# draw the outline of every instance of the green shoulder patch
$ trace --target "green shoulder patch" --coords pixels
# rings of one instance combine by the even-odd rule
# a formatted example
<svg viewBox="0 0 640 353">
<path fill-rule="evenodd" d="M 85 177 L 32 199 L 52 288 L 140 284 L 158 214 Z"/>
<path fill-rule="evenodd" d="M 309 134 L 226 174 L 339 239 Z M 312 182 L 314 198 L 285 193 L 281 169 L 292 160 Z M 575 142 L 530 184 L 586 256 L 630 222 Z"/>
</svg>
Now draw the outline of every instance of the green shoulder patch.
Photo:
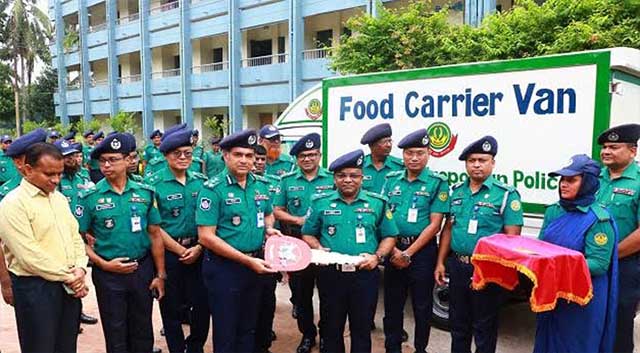
<svg viewBox="0 0 640 353">
<path fill-rule="evenodd" d="M 295 175 L 297 174 L 297 171 L 289 171 L 291 172 L 284 173 L 284 174 L 280 176 L 280 179 L 284 179 Z"/>
<path fill-rule="evenodd" d="M 331 192 L 326 192 L 328 193 L 321 193 L 315 194 L 311 196 L 311 201 L 316 201 L 321 199 L 326 198 L 332 194 Z"/>
<path fill-rule="evenodd" d="M 373 192 L 369 191 L 366 191 L 366 194 L 371 197 L 379 199 L 385 202 L 388 202 L 388 198 L 378 193 Z"/>
<path fill-rule="evenodd" d="M 595 203 L 590 206 L 591 209 L 598 218 L 599 221 L 602 222 L 609 221 L 611 217 L 609 213 L 602 205 L 596 204 Z"/>
<path fill-rule="evenodd" d="M 203 179 L 206 180 L 207 178 L 208 177 L 204 174 L 199 172 L 192 172 L 192 174 L 195 178 L 199 179 Z"/>
<path fill-rule="evenodd" d="M 87 189 L 81 191 L 79 195 L 80 198 L 84 198 L 94 193 L 98 190 L 95 185 Z"/>
<path fill-rule="evenodd" d="M 214 189 L 215 187 L 215 186 L 219 185 L 222 181 L 221 179 L 217 177 L 213 177 L 213 178 L 207 180 L 203 185 L 208 188 L 210 189 Z"/>
<path fill-rule="evenodd" d="M 398 170 L 400 171 L 394 171 L 390 172 L 385 175 L 385 178 L 390 179 L 388 178 L 393 178 L 398 177 L 404 174 L 404 171 L 402 170 Z"/>
</svg>

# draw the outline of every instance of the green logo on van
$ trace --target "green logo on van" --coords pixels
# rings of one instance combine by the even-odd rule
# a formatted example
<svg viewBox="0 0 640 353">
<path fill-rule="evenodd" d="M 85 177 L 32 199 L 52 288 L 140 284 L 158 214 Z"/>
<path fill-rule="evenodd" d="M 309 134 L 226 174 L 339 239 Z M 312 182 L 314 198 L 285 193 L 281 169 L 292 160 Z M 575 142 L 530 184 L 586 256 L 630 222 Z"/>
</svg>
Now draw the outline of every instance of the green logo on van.
<svg viewBox="0 0 640 353">
<path fill-rule="evenodd" d="M 428 134 L 430 139 L 431 155 L 435 157 L 442 157 L 446 155 L 454 149 L 456 144 L 458 135 L 453 135 L 450 129 L 447 124 L 441 122 L 437 122 L 430 125 L 427 129 Z"/>
<path fill-rule="evenodd" d="M 316 120 L 322 117 L 322 105 L 319 99 L 314 98 L 309 101 L 307 108 L 305 108 L 305 111 L 308 118 L 312 120 Z"/>
</svg>

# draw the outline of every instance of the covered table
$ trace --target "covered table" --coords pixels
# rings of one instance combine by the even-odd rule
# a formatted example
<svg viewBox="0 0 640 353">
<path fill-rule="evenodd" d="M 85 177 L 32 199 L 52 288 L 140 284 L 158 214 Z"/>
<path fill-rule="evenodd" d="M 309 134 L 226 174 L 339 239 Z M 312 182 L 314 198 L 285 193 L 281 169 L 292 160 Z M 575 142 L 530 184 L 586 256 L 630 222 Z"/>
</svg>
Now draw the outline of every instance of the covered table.
<svg viewBox="0 0 640 353">
<path fill-rule="evenodd" d="M 472 283 L 473 289 L 481 289 L 489 283 L 495 283 L 512 291 L 519 283 L 518 272 L 528 277 L 534 283 L 530 299 L 531 310 L 535 312 L 542 312 L 554 309 L 558 298 L 562 298 L 584 306 L 593 298 L 593 291 L 590 274 L 584 257 L 582 253 L 539 240 L 523 236 L 513 236 L 502 234 L 498 234 L 479 239 L 471 259 L 474 269 Z"/>
</svg>

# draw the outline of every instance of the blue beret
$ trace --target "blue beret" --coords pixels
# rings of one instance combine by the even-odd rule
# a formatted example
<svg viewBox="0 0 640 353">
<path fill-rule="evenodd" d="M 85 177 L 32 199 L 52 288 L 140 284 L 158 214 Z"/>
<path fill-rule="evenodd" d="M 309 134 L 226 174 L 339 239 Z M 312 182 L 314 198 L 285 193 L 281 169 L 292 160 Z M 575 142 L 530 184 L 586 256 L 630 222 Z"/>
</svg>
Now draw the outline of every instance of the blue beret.
<svg viewBox="0 0 640 353">
<path fill-rule="evenodd" d="M 330 164 L 329 169 L 331 172 L 335 172 L 345 168 L 362 168 L 364 158 L 364 154 L 362 150 L 357 150 L 350 152 L 339 157 Z"/>
<path fill-rule="evenodd" d="M 158 129 L 154 130 L 150 135 L 150 139 L 152 139 L 156 137 L 156 136 L 160 136 L 160 137 L 164 134 Z"/>
<path fill-rule="evenodd" d="M 640 124 L 625 124 L 610 128 L 601 133 L 598 138 L 597 142 L 601 145 L 608 142 L 613 143 L 627 143 L 636 144 L 640 138 Z"/>
<path fill-rule="evenodd" d="M 280 135 L 280 133 L 278 129 L 274 125 L 268 124 L 262 127 L 259 132 L 259 137 L 269 139 Z"/>
<path fill-rule="evenodd" d="M 193 136 L 193 132 L 188 129 L 184 129 L 171 133 L 173 134 L 166 134 L 165 137 L 159 147 L 160 152 L 165 153 L 172 151 L 180 147 L 188 146 L 192 146 Z"/>
<path fill-rule="evenodd" d="M 217 137 L 213 136 L 215 137 L 211 137 L 210 142 L 212 145 L 215 144 L 219 144 L 222 139 L 222 137 Z"/>
<path fill-rule="evenodd" d="M 123 135 L 128 139 L 129 149 L 130 147 L 129 153 L 137 149 L 136 139 L 134 135 L 130 133 L 123 133 Z"/>
<path fill-rule="evenodd" d="M 246 129 L 227 136 L 220 141 L 220 147 L 225 150 L 230 150 L 231 148 L 238 147 L 253 148 L 256 144 L 257 141 L 256 132 L 254 129 Z"/>
<path fill-rule="evenodd" d="M 58 148 L 58 149 L 64 157 L 65 156 L 78 152 L 80 151 L 75 148 L 75 144 L 71 144 L 65 139 L 61 139 L 63 140 L 55 141 L 54 146 Z"/>
<path fill-rule="evenodd" d="M 48 137 L 51 138 L 59 138 L 60 136 L 60 135 L 57 131 L 54 130 L 50 131 L 50 132 Z"/>
<path fill-rule="evenodd" d="M 3 135 L 1 139 L 0 138 L 0 142 L 4 143 L 7 142 L 12 142 L 13 140 L 13 138 L 11 136 L 7 135 Z"/>
<path fill-rule="evenodd" d="M 63 139 L 67 140 L 74 139 L 75 139 L 76 133 L 78 133 L 74 130 L 72 130 L 65 135 L 64 135 Z"/>
<path fill-rule="evenodd" d="M 292 147 L 290 151 L 290 155 L 296 156 L 300 153 L 305 151 L 319 149 L 321 146 L 321 138 L 319 134 L 315 133 L 311 133 L 304 136 L 297 141 Z"/>
<path fill-rule="evenodd" d="M 383 138 L 392 137 L 392 130 L 390 124 L 386 123 L 382 123 L 377 125 L 376 125 L 371 128 L 362 136 L 361 140 L 361 144 L 366 145 L 371 144 Z"/>
<path fill-rule="evenodd" d="M 102 131 L 98 131 L 94 136 L 94 140 L 101 138 L 105 137 L 104 136 L 104 132 Z"/>
<path fill-rule="evenodd" d="M 549 173 L 550 176 L 572 176 L 581 175 L 585 173 L 591 174 L 596 177 L 600 175 L 600 165 L 594 160 L 584 154 L 573 155 L 570 160 L 568 165 L 561 169 Z"/>
<path fill-rule="evenodd" d="M 102 154 L 109 153 L 117 153 L 128 154 L 131 150 L 131 141 L 129 137 L 122 133 L 116 133 L 108 136 L 93 149 L 90 155 L 91 159 L 98 159 Z"/>
<path fill-rule="evenodd" d="M 30 145 L 41 142 L 45 142 L 47 137 L 47 132 L 43 129 L 39 128 L 28 133 L 14 140 L 12 144 L 7 148 L 5 155 L 10 157 L 14 157 L 19 156 L 25 154 L 26 150 Z"/>
<path fill-rule="evenodd" d="M 199 130 L 197 129 L 193 129 L 192 134 L 194 136 L 199 136 Z"/>
<path fill-rule="evenodd" d="M 402 149 L 417 147 L 421 148 L 424 147 L 429 147 L 430 139 L 426 128 L 422 128 L 411 133 L 407 135 L 398 143 L 398 147 Z"/>
<path fill-rule="evenodd" d="M 94 131 L 90 129 L 88 130 L 87 130 L 83 133 L 83 137 L 86 138 L 90 135 L 95 135 Z"/>
<path fill-rule="evenodd" d="M 177 124 L 172 126 L 165 130 L 164 134 L 162 135 L 161 140 L 164 141 L 170 134 L 175 133 L 175 132 L 186 128 L 188 124 L 184 123 L 180 123 L 182 124 Z"/>
<path fill-rule="evenodd" d="M 83 145 L 80 143 L 79 142 L 71 144 L 72 147 L 76 150 L 78 151 L 76 152 L 81 152 L 83 149 Z"/>
<path fill-rule="evenodd" d="M 465 148 L 459 156 L 459 160 L 463 161 L 467 159 L 468 155 L 476 153 L 484 154 L 488 154 L 494 156 L 496 155 L 498 150 L 498 146 L 497 142 L 495 138 L 491 136 L 485 136 L 480 139 L 473 142 Z"/>
</svg>

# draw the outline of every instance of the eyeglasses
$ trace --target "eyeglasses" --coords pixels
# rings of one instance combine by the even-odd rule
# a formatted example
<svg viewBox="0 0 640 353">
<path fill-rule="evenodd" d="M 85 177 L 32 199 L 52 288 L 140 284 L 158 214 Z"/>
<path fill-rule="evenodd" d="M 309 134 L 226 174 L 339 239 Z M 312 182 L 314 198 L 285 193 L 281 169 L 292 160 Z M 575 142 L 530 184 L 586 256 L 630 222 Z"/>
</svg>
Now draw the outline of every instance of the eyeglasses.
<svg viewBox="0 0 640 353">
<path fill-rule="evenodd" d="M 189 151 L 185 151 L 175 150 L 170 153 L 174 158 L 179 158 L 183 156 L 188 159 L 188 158 L 192 158 L 193 154 L 193 152 Z"/>
<path fill-rule="evenodd" d="M 348 179 L 346 178 L 353 179 L 359 179 L 363 177 L 363 175 L 358 173 L 336 173 L 335 176 L 338 179 Z"/>
<path fill-rule="evenodd" d="M 111 165 L 123 160 L 125 159 L 122 157 L 111 157 L 109 158 L 99 158 L 98 160 L 99 164 L 104 165 L 108 163 Z"/>
<path fill-rule="evenodd" d="M 298 160 L 303 160 L 308 159 L 312 160 L 317 158 L 319 155 L 319 153 L 310 153 L 306 154 L 299 154 L 297 157 Z"/>
</svg>

